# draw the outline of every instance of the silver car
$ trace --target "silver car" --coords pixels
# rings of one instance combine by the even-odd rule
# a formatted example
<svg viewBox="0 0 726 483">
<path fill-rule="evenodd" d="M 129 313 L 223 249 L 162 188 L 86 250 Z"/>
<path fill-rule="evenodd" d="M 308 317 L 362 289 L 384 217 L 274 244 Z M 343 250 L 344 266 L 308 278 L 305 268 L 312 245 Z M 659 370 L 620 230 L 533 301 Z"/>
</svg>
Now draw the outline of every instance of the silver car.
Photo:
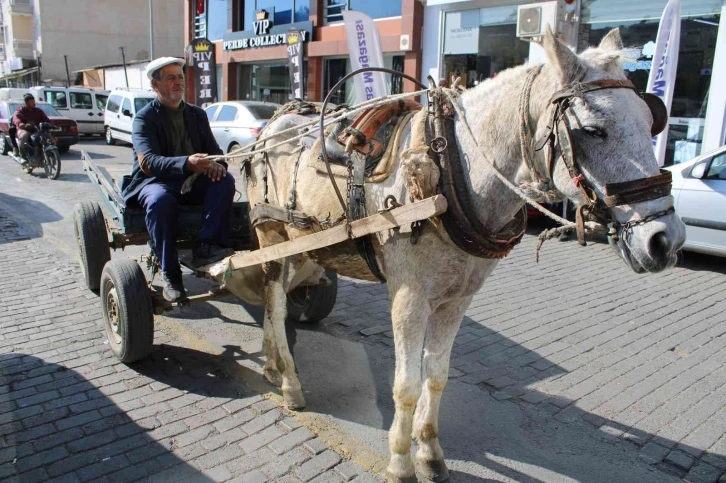
<svg viewBox="0 0 726 483">
<path fill-rule="evenodd" d="M 726 257 L 726 145 L 721 148 L 699 156 L 690 161 L 665 168 L 673 173 L 673 182 L 672 193 L 674 197 L 676 211 L 686 226 L 686 241 L 683 249 Z"/>
<path fill-rule="evenodd" d="M 213 134 L 218 144 L 225 154 L 240 146 L 244 146 L 254 141 L 262 129 L 280 106 L 279 104 L 250 101 L 229 101 L 211 104 L 204 109 L 209 119 Z"/>
</svg>

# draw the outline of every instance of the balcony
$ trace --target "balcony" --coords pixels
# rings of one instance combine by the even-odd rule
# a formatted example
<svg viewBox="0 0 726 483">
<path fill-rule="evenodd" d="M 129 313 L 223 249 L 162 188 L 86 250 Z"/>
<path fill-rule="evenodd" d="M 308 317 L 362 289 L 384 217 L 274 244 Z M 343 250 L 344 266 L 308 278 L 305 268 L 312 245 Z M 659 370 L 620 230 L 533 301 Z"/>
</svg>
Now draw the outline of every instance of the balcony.
<svg viewBox="0 0 726 483">
<path fill-rule="evenodd" d="M 32 5 L 33 5 L 32 0 L 9 0 L 10 14 L 27 15 L 32 15 L 33 11 Z"/>
<path fill-rule="evenodd" d="M 13 50 L 15 57 L 19 58 L 34 59 L 34 41 L 28 40 L 13 40 Z"/>
</svg>

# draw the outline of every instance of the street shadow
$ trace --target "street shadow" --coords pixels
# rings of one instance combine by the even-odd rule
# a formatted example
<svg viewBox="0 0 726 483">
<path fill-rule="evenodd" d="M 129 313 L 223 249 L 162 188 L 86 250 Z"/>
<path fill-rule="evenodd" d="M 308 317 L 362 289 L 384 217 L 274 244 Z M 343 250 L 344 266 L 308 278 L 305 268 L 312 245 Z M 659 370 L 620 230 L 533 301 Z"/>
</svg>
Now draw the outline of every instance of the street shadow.
<svg viewBox="0 0 726 483">
<path fill-rule="evenodd" d="M 62 216 L 44 203 L 27 198 L 17 197 L 0 191 L 0 244 L 25 239 L 42 237 L 43 233 L 42 224 L 56 222 L 62 220 Z M 19 220 L 22 226 L 19 226 L 15 219 Z M 12 213 L 12 218 L 8 215 Z"/>
<path fill-rule="evenodd" d="M 172 481 L 194 477 L 195 481 L 212 482 L 213 480 L 187 464 L 172 452 L 170 438 L 160 441 L 154 440 L 153 423 L 144 425 L 131 419 L 112 399 L 124 395 L 121 392 L 108 397 L 104 392 L 112 392 L 108 386 L 100 390 L 75 370 L 21 353 L 0 355 L 0 373 L 3 383 L 0 387 L 0 481 L 46 481 L 57 478 L 64 481 L 101 481 L 128 482 L 137 480 Z"/>
<path fill-rule="evenodd" d="M 62 171 L 58 179 L 53 181 L 84 183 L 89 183 L 90 181 L 88 177 L 85 173 L 63 173 Z"/>
<path fill-rule="evenodd" d="M 678 262 L 676 266 L 682 268 L 693 271 L 706 271 L 726 274 L 726 265 L 724 257 L 720 257 L 696 252 L 686 251 L 680 251 Z"/>
</svg>

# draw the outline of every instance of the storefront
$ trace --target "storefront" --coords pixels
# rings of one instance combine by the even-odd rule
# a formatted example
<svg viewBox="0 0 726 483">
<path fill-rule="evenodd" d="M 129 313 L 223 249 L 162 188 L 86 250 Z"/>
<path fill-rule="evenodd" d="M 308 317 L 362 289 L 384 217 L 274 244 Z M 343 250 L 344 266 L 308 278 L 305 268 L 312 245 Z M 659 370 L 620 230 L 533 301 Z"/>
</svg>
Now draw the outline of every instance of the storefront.
<svg viewBox="0 0 726 483">
<path fill-rule="evenodd" d="M 218 74 L 218 100 L 262 100 L 281 103 L 289 101 L 291 90 L 285 41 L 287 32 L 293 27 L 303 32 L 304 66 L 305 74 L 303 88 L 306 99 L 320 102 L 338 80 L 351 71 L 345 32 L 342 20 L 342 9 L 347 8 L 361 11 L 374 18 L 379 31 L 385 66 L 418 78 L 421 74 L 421 27 L 423 20 L 423 6 L 416 0 L 395 0 L 391 2 L 374 2 L 358 0 L 252 0 L 187 0 L 187 40 L 205 36 L 215 43 Z M 353 85 L 350 81 L 337 93 L 334 103 L 351 102 L 353 98 Z M 389 80 L 393 91 L 414 90 L 399 79 Z"/>
<path fill-rule="evenodd" d="M 682 0 L 681 12 L 682 16 L 678 71 L 671 111 L 666 158 L 667 165 L 686 161 L 703 152 L 724 144 L 724 112 L 726 108 L 726 96 L 715 88 L 726 80 L 726 34 L 721 20 L 724 0 Z M 494 77 L 502 70 L 541 57 L 537 47 L 516 38 L 517 4 L 501 5 L 494 2 L 465 2 L 434 0 L 429 2 L 425 13 L 424 30 L 438 32 L 438 36 L 428 35 L 424 38 L 423 71 L 440 79 L 449 79 L 453 76 L 461 76 L 464 84 L 470 87 L 487 78 Z M 574 25 L 577 31 L 577 50 L 581 51 L 591 45 L 597 45 L 604 35 L 613 28 L 618 28 L 633 60 L 623 64 L 626 75 L 640 90 L 645 88 L 650 70 L 658 27 L 665 0 L 645 0 L 637 3 L 627 0 L 593 0 L 582 3 L 579 24 Z M 715 55 L 720 42 L 721 56 Z"/>
</svg>

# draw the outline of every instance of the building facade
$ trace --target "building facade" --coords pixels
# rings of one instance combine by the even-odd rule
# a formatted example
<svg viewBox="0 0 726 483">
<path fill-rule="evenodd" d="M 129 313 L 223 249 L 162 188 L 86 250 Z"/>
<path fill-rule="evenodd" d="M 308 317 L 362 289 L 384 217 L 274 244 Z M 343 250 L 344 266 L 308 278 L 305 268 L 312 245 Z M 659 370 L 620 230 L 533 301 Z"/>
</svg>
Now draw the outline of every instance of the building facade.
<svg viewBox="0 0 726 483">
<path fill-rule="evenodd" d="M 681 0 L 681 34 L 678 69 L 670 114 L 666 165 L 686 161 L 703 152 L 707 152 L 724 144 L 724 115 L 726 108 L 726 28 L 722 19 L 726 9 L 724 0 Z M 423 73 L 441 79 L 459 75 L 468 86 L 496 75 L 502 70 L 530 61 L 543 60 L 541 46 L 517 39 L 517 6 L 531 2 L 511 0 L 462 1 L 458 0 L 428 0 L 424 17 Z M 578 51 L 597 44 L 609 30 L 618 27 L 633 60 L 624 64 L 625 74 L 640 89 L 645 89 L 652 62 L 653 51 L 660 19 L 666 0 L 589 0 L 580 4 L 578 0 L 562 0 L 564 8 L 571 9 L 577 13 L 565 35 L 572 47 Z"/>
<path fill-rule="evenodd" d="M 206 37 L 215 44 L 218 100 L 264 100 L 281 103 L 287 102 L 291 96 L 286 47 L 282 45 L 284 34 L 293 26 L 304 32 L 305 83 L 304 90 L 306 100 L 321 101 L 330 90 L 350 69 L 347 43 L 342 18 L 343 9 L 362 11 L 374 19 L 379 30 L 385 66 L 418 78 L 421 73 L 421 28 L 423 24 L 423 5 L 416 0 L 371 1 L 367 0 L 186 0 L 185 38 L 188 44 L 195 38 Z M 353 83 L 351 79 L 332 98 L 333 103 L 353 103 Z M 408 81 L 389 77 L 392 92 L 414 89 L 407 85 Z M 189 79 L 189 101 L 194 100 L 193 81 Z M 258 22 L 267 20 L 262 31 Z"/>
<path fill-rule="evenodd" d="M 153 25 L 153 53 L 155 57 L 166 55 L 184 56 L 184 0 L 0 0 L 3 29 L 1 43 L 2 70 L 0 80 L 9 86 L 24 87 L 41 84 L 65 85 L 69 78 L 72 85 L 76 79 L 76 72 L 98 65 L 122 62 L 121 46 L 127 61 L 150 59 L 152 46 L 150 32 Z"/>
</svg>

